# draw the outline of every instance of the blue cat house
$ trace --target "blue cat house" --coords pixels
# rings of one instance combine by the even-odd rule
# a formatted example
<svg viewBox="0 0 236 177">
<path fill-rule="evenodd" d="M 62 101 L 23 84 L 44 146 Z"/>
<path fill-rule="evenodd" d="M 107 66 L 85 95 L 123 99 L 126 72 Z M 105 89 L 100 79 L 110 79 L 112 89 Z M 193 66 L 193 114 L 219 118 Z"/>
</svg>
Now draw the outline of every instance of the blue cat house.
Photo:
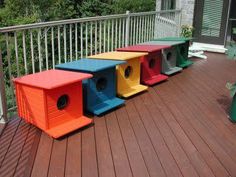
<svg viewBox="0 0 236 177">
<path fill-rule="evenodd" d="M 89 79 L 83 81 L 83 94 L 84 106 L 85 110 L 96 115 L 100 115 L 110 110 L 123 104 L 124 100 L 116 97 L 116 65 L 127 63 L 124 61 L 102 60 L 90 59 L 80 59 L 80 60 L 58 65 L 57 64 L 56 69 L 67 70 L 71 71 L 89 73 L 93 74 L 93 77 Z"/>
</svg>

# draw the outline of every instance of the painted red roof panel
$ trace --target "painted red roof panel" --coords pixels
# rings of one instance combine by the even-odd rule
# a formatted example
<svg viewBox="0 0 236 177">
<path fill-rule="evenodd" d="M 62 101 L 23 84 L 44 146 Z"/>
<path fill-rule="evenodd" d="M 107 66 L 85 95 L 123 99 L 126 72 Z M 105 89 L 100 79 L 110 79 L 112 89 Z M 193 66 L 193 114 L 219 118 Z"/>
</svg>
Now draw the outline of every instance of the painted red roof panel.
<svg viewBox="0 0 236 177">
<path fill-rule="evenodd" d="M 166 45 L 133 45 L 135 46 L 130 46 L 122 48 L 117 49 L 117 51 L 135 52 L 154 52 L 159 51 L 163 49 L 169 48 L 172 46 Z"/>
</svg>

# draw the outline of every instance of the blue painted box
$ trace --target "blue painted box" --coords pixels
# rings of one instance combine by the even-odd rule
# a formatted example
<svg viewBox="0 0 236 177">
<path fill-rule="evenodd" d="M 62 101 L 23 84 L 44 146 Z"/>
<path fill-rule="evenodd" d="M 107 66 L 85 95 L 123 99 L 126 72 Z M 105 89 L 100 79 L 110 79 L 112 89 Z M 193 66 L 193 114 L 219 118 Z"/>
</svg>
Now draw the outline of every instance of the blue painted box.
<svg viewBox="0 0 236 177">
<path fill-rule="evenodd" d="M 124 64 L 126 62 L 124 61 L 99 60 L 93 59 L 80 59 L 80 60 L 58 65 L 57 64 L 56 69 L 60 69 L 65 70 L 82 72 L 89 73 L 93 74 L 93 78 L 88 79 L 83 82 L 84 109 L 96 115 L 104 114 L 103 113 L 123 104 L 124 100 L 116 97 L 116 65 Z"/>
</svg>

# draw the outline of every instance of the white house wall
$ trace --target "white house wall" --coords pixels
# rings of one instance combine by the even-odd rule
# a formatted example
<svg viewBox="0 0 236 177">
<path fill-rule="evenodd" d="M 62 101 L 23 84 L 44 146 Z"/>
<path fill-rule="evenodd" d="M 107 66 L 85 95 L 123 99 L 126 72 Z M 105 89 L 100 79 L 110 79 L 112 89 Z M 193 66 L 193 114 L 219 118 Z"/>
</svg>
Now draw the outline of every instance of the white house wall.
<svg viewBox="0 0 236 177">
<path fill-rule="evenodd" d="M 177 4 L 177 8 L 182 8 L 182 25 L 187 24 L 193 25 L 194 11 L 195 0 L 176 0 L 179 1 L 179 5 L 177 1 L 177 3 L 176 6 Z"/>
<path fill-rule="evenodd" d="M 176 8 L 178 9 L 182 9 L 182 25 L 189 24 L 187 25 L 191 25 L 193 24 L 194 10 L 195 0 L 176 0 Z M 161 10 L 161 1 L 163 0 L 156 0 L 156 10 Z"/>
</svg>

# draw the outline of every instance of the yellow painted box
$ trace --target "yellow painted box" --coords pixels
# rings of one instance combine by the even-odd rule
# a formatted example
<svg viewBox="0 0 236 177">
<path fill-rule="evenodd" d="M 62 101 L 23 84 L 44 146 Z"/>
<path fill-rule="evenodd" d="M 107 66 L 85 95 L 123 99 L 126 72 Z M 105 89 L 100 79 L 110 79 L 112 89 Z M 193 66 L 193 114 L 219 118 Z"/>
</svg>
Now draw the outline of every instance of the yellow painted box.
<svg viewBox="0 0 236 177">
<path fill-rule="evenodd" d="M 124 64 L 120 64 L 122 65 L 117 66 L 116 71 L 117 69 L 117 93 L 119 96 L 127 98 L 143 91 L 147 90 L 148 87 L 140 84 L 140 74 L 141 66 L 140 68 L 141 57 L 142 57 L 149 54 L 148 53 L 132 52 L 106 52 L 108 53 L 104 53 L 96 55 L 90 56 L 89 58 L 97 59 L 110 60 L 124 60 L 127 62 Z"/>
</svg>

